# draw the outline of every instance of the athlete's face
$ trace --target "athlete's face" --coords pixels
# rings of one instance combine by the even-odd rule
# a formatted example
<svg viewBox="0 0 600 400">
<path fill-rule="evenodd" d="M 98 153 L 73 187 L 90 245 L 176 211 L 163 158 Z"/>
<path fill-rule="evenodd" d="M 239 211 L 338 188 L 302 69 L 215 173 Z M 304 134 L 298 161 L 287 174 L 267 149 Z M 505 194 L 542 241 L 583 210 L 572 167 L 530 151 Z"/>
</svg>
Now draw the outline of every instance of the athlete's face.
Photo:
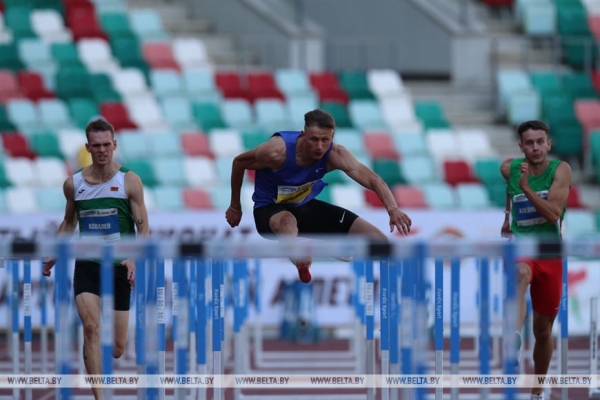
<svg viewBox="0 0 600 400">
<path fill-rule="evenodd" d="M 117 146 L 115 141 L 111 132 L 107 130 L 108 131 L 90 132 L 88 136 L 88 143 L 86 143 L 86 149 L 91 155 L 93 164 L 100 165 L 104 165 L 112 163 L 113 153 Z"/>
<path fill-rule="evenodd" d="M 334 130 L 329 128 L 324 128 L 316 126 L 308 126 L 302 131 L 305 138 L 306 147 L 305 147 L 307 155 L 311 158 L 315 160 L 321 159 L 329 148 L 333 139 Z"/>
<path fill-rule="evenodd" d="M 540 164 L 544 162 L 551 148 L 552 143 L 545 131 L 530 129 L 522 133 L 521 140 L 519 145 L 527 161 L 531 164 Z"/>
</svg>

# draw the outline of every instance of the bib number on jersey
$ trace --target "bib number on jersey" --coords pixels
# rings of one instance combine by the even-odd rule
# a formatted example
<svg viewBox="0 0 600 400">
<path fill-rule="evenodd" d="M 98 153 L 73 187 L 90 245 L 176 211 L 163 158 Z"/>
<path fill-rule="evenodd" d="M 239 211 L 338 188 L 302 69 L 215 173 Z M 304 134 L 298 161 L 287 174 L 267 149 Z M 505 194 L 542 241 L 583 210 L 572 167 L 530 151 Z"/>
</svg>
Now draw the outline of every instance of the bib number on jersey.
<svg viewBox="0 0 600 400">
<path fill-rule="evenodd" d="M 512 204 L 514 211 L 514 217 L 518 226 L 529 226 L 542 224 L 546 222 L 546 220 L 535 208 L 529 199 L 523 194 L 518 194 L 514 196 L 513 195 Z M 536 192 L 538 196 L 547 201 L 548 195 L 548 190 L 545 190 Z"/>
<path fill-rule="evenodd" d="M 278 186 L 277 201 L 275 201 L 279 204 L 293 204 L 300 203 L 307 198 L 312 191 L 313 186 L 316 181 L 314 181 L 298 186 Z"/>
<path fill-rule="evenodd" d="M 90 237 L 96 237 L 107 241 L 120 239 L 120 234 L 118 214 L 118 211 L 115 207 L 110 209 L 96 210 L 86 210 L 79 213 L 79 220 L 80 230 L 83 236 Z"/>
</svg>

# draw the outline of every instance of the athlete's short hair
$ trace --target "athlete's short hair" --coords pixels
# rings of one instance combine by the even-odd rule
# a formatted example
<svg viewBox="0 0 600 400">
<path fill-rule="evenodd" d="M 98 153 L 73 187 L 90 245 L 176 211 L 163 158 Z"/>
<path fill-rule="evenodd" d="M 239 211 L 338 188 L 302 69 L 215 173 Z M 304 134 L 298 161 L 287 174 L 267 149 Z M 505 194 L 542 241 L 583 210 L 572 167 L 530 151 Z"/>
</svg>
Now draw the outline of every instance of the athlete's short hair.
<svg viewBox="0 0 600 400">
<path fill-rule="evenodd" d="M 517 129 L 518 135 L 519 133 L 520 140 L 522 140 L 522 136 L 524 132 L 531 129 L 532 130 L 543 130 L 548 136 L 549 130 L 549 129 L 547 125 L 543 122 L 538 120 L 530 120 L 532 121 L 527 121 L 520 124 Z"/>
<path fill-rule="evenodd" d="M 114 128 L 109 122 L 102 118 L 98 118 L 89 122 L 86 127 L 85 131 L 87 139 L 89 143 L 89 134 L 95 132 L 99 132 L 110 131 L 114 141 Z"/>
<path fill-rule="evenodd" d="M 335 130 L 336 126 L 334 118 L 330 114 L 323 110 L 319 109 L 315 109 L 306 113 L 304 116 L 305 123 L 305 127 L 316 126 L 320 128 L 327 128 Z"/>
</svg>

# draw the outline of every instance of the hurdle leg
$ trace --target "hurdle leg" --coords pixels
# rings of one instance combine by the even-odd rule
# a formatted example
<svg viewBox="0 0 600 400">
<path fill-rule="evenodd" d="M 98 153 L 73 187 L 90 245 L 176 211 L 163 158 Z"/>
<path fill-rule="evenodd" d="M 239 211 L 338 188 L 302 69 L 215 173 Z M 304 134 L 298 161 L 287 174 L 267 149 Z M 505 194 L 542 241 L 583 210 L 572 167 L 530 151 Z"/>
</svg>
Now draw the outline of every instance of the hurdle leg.
<svg viewBox="0 0 600 400">
<path fill-rule="evenodd" d="M 160 260 L 158 265 L 157 278 L 156 298 L 157 328 L 158 363 L 158 375 L 165 375 L 166 364 L 165 366 L 166 358 L 166 328 L 165 305 L 166 296 L 165 285 L 165 265 L 164 260 Z M 165 397 L 165 387 L 160 387 L 158 393 L 158 399 L 163 400 Z"/>
<path fill-rule="evenodd" d="M 598 383 L 596 380 L 598 361 L 597 351 L 598 337 L 598 330 L 597 326 L 598 318 L 598 298 L 593 296 L 590 300 L 590 322 L 589 343 L 590 365 L 590 375 L 592 378 L 592 387 L 589 388 L 588 395 L 589 399 L 600 399 L 600 391 L 598 388 Z"/>
<path fill-rule="evenodd" d="M 402 300 L 401 305 L 400 337 L 401 347 L 401 371 L 403 375 L 410 375 L 414 372 L 413 367 L 413 356 L 412 352 L 413 340 L 413 312 L 414 308 L 413 295 L 413 282 L 412 280 L 413 272 L 407 260 L 402 260 L 401 269 L 401 284 L 400 282 Z M 402 400 L 413 400 L 413 391 L 409 388 L 405 387 L 402 391 Z"/>
<path fill-rule="evenodd" d="M 211 292 L 206 292 L 206 267 L 205 260 L 197 260 L 195 265 L 196 269 L 197 289 L 195 303 L 196 301 L 196 355 L 197 371 L 199 375 L 207 375 L 206 352 L 206 340 L 207 336 L 206 332 L 206 328 L 208 316 L 207 311 L 207 294 Z M 197 397 L 194 399 L 202 400 L 206 400 L 206 387 L 202 386 L 197 390 Z"/>
<path fill-rule="evenodd" d="M 389 265 L 388 277 L 389 281 L 389 305 L 390 331 L 389 335 L 390 339 L 389 351 L 390 357 L 389 356 L 390 362 L 389 371 L 390 375 L 398 375 L 400 374 L 398 354 L 399 344 L 399 335 L 398 322 L 399 324 L 398 309 L 399 304 L 398 297 L 398 273 L 396 260 L 391 259 Z M 398 400 L 398 392 L 397 388 L 389 389 L 391 400 Z"/>
<path fill-rule="evenodd" d="M 435 309 L 434 322 L 435 368 L 435 374 L 439 376 L 443 375 L 443 364 L 444 344 L 443 327 L 444 323 L 443 316 L 443 301 L 444 297 L 443 278 L 443 259 L 439 258 L 435 258 L 434 287 L 434 299 Z M 435 400 L 441 400 L 443 395 L 443 388 L 438 386 L 435 390 Z"/>
<path fill-rule="evenodd" d="M 12 311 L 11 328 L 11 339 L 10 346 L 12 350 L 12 358 L 13 374 L 19 374 L 20 364 L 20 353 L 19 349 L 20 345 L 19 330 L 19 285 L 20 281 L 19 272 L 19 260 L 13 260 L 11 263 L 11 283 L 11 307 Z M 13 396 L 15 399 L 19 398 L 19 388 L 13 388 Z"/>
<path fill-rule="evenodd" d="M 40 282 L 41 310 L 41 329 L 40 333 L 41 337 L 41 372 L 45 374 L 48 372 L 48 333 L 47 310 L 47 281 L 45 277 L 41 277 Z M 43 263 L 42 268 L 43 270 Z"/>
<path fill-rule="evenodd" d="M 380 285 L 379 289 L 380 301 L 380 340 L 381 362 L 381 375 L 388 375 L 390 366 L 389 353 L 390 320 L 389 315 L 389 262 L 387 259 L 381 259 L 379 263 L 380 271 Z M 381 400 L 389 400 L 389 388 L 385 387 L 381 387 Z"/>
<path fill-rule="evenodd" d="M 460 349 L 460 260 L 454 257 L 451 261 L 451 322 L 450 345 L 450 353 L 451 375 L 459 375 Z M 459 396 L 459 392 L 458 388 L 453 386 L 451 389 L 451 400 L 458 400 Z"/>
<path fill-rule="evenodd" d="M 135 287 L 136 301 L 136 305 L 135 309 L 136 315 L 135 334 L 136 356 L 136 362 L 138 375 L 145 376 L 146 374 L 146 351 L 145 347 L 146 337 L 145 333 L 146 329 L 146 315 L 145 311 L 146 305 L 146 291 L 147 285 L 145 260 L 139 258 L 136 262 L 136 276 L 137 283 Z M 140 385 L 137 392 L 137 398 L 141 400 L 146 400 L 146 391 L 144 387 Z"/>
<path fill-rule="evenodd" d="M 568 374 L 568 338 L 569 340 L 568 323 L 568 265 L 567 258 L 563 257 L 562 290 L 562 297 L 559 310 L 560 316 L 560 341 L 561 345 L 560 352 L 560 373 L 564 375 Z M 561 400 L 568 400 L 568 387 L 563 387 L 561 390 Z"/>
<path fill-rule="evenodd" d="M 489 352 L 490 348 L 490 337 L 489 333 L 490 323 L 489 311 L 490 307 L 490 296 L 489 265 L 489 259 L 485 258 L 480 260 L 479 269 L 480 287 L 479 294 L 480 298 L 479 303 L 479 334 L 480 350 L 479 354 L 480 370 L 480 375 L 488 375 L 490 372 L 490 356 Z M 482 388 L 480 393 L 483 400 L 487 400 L 489 395 L 489 388 Z"/>
<path fill-rule="evenodd" d="M 188 313 L 188 298 L 186 264 L 185 260 L 181 260 L 177 266 L 180 270 L 178 274 L 179 283 L 178 288 L 179 305 L 180 307 L 178 318 L 178 326 L 175 334 L 176 342 L 176 346 L 175 350 L 177 355 L 176 374 L 182 376 L 186 374 L 187 366 L 187 362 L 186 355 L 188 351 L 189 342 Z M 184 400 L 186 396 L 186 388 L 182 387 L 177 387 L 175 390 L 175 394 L 174 398 L 178 400 Z"/>
<path fill-rule="evenodd" d="M 102 303 L 101 312 L 100 331 L 101 335 L 100 339 L 101 353 L 101 370 L 103 375 L 107 376 L 112 375 L 113 371 L 114 324 L 114 279 L 113 250 L 112 246 L 104 244 L 102 251 L 101 272 L 101 295 Z M 109 388 L 103 388 L 103 394 L 104 398 L 108 399 L 112 398 L 112 390 Z"/>
<path fill-rule="evenodd" d="M 222 327 L 220 319 L 222 314 L 221 309 L 223 305 L 221 302 L 222 297 L 221 292 L 221 277 L 223 273 L 223 265 L 221 260 L 213 260 L 212 269 L 212 298 L 213 302 L 212 325 L 213 366 L 213 374 L 216 376 L 213 394 L 213 400 L 222 400 L 223 391 L 221 385 L 221 379 L 223 372 L 221 342 L 221 327 Z"/>
<path fill-rule="evenodd" d="M 31 261 L 26 258 L 24 265 L 24 283 L 23 287 L 24 321 L 24 337 L 25 345 L 24 349 L 25 353 L 25 374 L 29 376 L 32 372 L 32 337 L 31 314 L 32 309 L 31 292 Z M 26 400 L 32 400 L 32 387 L 27 387 L 25 391 Z"/>
<path fill-rule="evenodd" d="M 188 309 L 189 345 L 188 368 L 189 373 L 193 374 L 197 373 L 196 365 L 197 365 L 194 355 L 196 354 L 196 343 L 197 345 L 196 336 L 196 303 L 195 299 L 197 298 L 197 282 L 196 275 L 197 271 L 196 264 L 196 260 L 189 260 L 189 277 L 190 275 L 189 284 Z M 193 388 L 190 390 L 191 398 L 194 399 L 197 397 L 197 388 Z"/>
</svg>

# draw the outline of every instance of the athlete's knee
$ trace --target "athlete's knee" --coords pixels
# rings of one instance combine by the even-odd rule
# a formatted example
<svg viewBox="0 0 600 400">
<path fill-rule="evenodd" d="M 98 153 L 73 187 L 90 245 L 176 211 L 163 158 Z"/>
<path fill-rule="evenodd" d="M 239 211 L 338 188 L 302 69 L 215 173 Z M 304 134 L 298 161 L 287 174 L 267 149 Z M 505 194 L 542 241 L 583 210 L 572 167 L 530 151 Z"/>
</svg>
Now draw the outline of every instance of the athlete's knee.
<svg viewBox="0 0 600 400">
<path fill-rule="evenodd" d="M 99 341 L 99 328 L 98 324 L 93 321 L 84 321 L 83 324 L 84 336 L 87 341 Z"/>
<path fill-rule="evenodd" d="M 537 341 L 542 341 L 551 340 L 552 336 L 552 323 L 547 323 L 546 322 L 542 323 L 534 324 L 533 329 L 533 333 L 536 340 Z"/>
<path fill-rule="evenodd" d="M 287 212 L 283 212 L 272 217 L 269 222 L 270 227 L 273 232 L 278 233 L 288 233 L 293 230 L 297 230 L 297 221 L 293 214 Z"/>
<path fill-rule="evenodd" d="M 531 280 L 531 269 L 528 264 L 523 263 L 519 263 L 518 265 L 517 263 L 516 273 L 516 277 L 518 285 L 519 284 L 527 283 L 528 285 Z"/>
</svg>

